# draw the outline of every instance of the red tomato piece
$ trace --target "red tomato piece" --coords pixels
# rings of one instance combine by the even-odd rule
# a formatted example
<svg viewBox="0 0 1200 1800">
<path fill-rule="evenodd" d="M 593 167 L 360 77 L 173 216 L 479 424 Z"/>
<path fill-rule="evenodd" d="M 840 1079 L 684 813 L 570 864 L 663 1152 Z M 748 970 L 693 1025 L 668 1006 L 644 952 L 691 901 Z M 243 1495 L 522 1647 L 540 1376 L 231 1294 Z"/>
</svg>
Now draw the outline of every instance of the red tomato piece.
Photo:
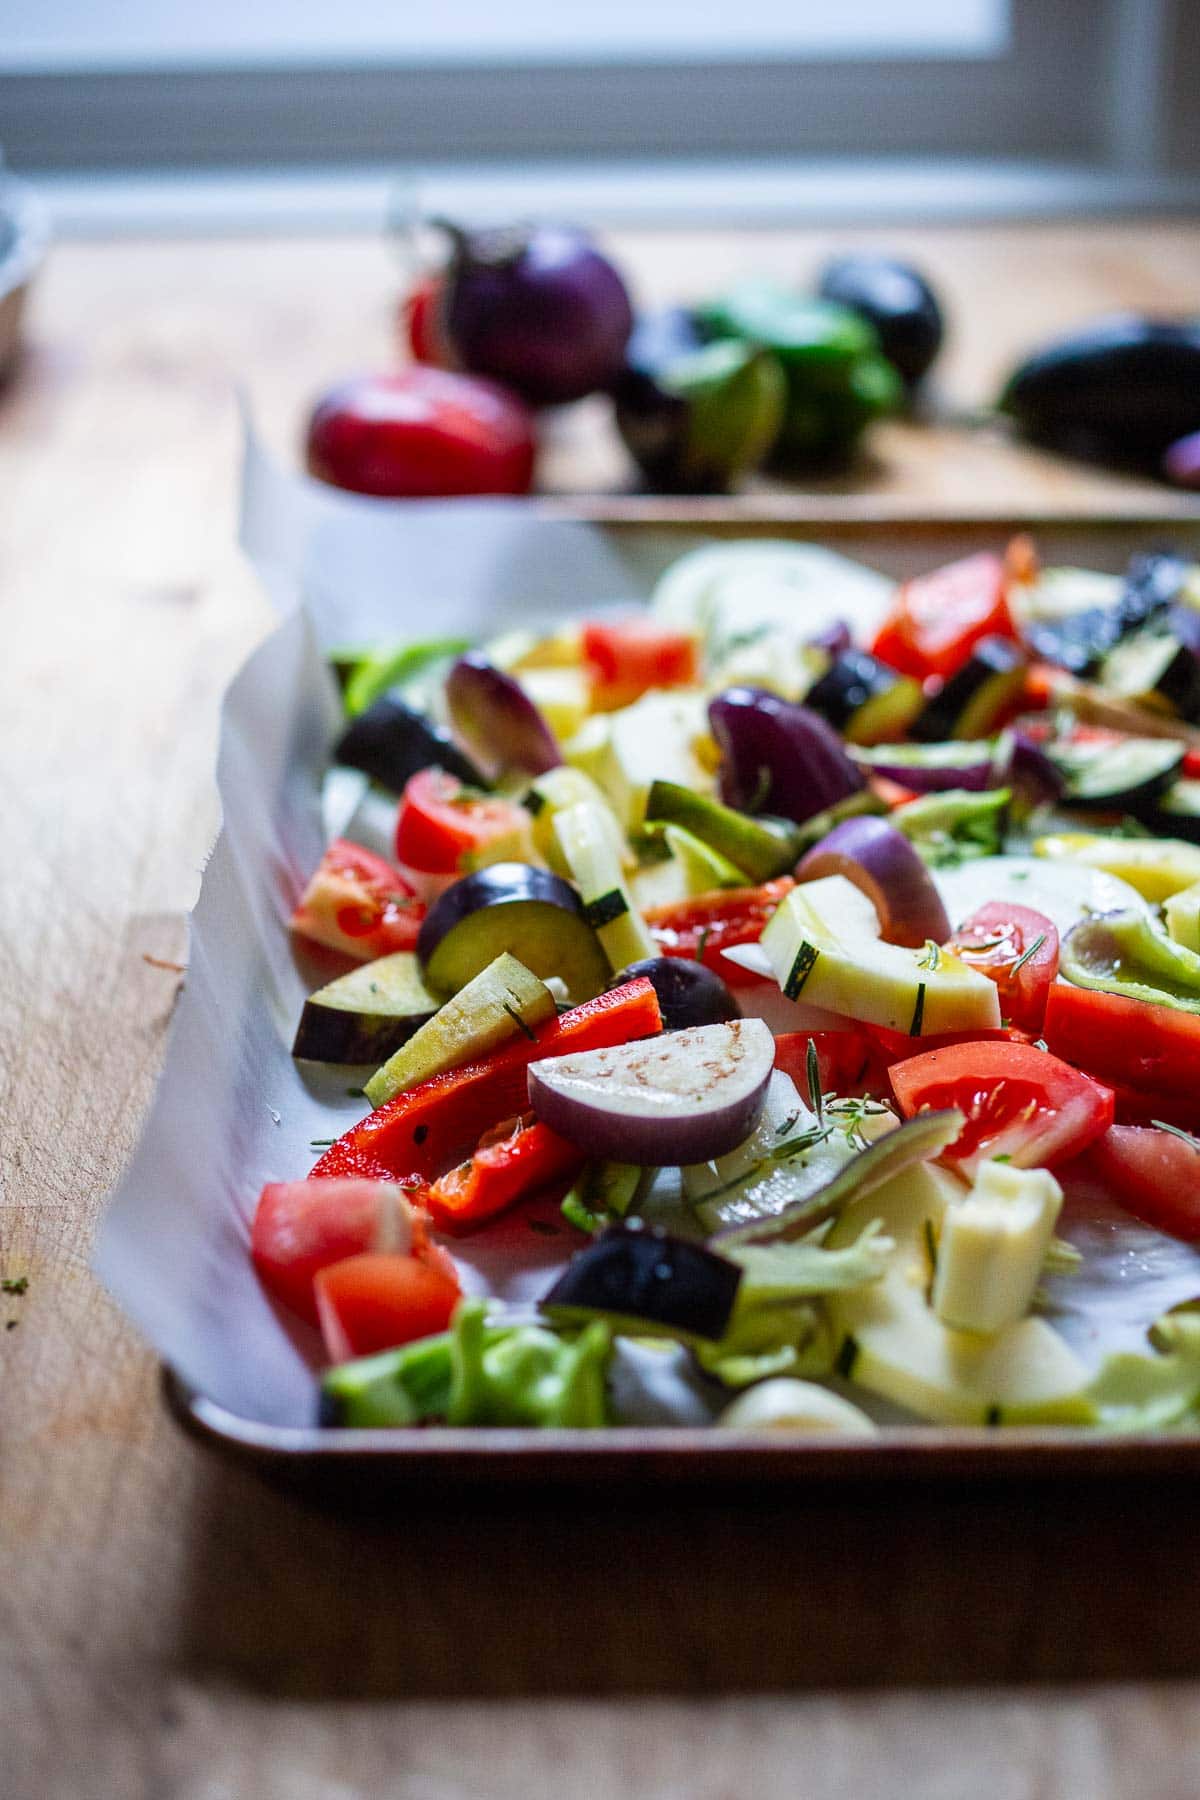
<svg viewBox="0 0 1200 1800">
<path fill-rule="evenodd" d="M 401 321 L 403 337 L 417 363 L 444 368 L 452 368 L 453 360 L 441 328 L 440 313 L 444 282 L 441 274 L 431 273 L 420 278 L 405 297 L 401 307 Z"/>
<path fill-rule="evenodd" d="M 1114 1103 L 1112 1091 L 1054 1056 L 1031 1045 L 1013 1042 L 975 1041 L 923 1053 L 891 1067 L 889 1079 L 906 1118 L 920 1111 L 957 1107 L 967 1116 L 961 1136 L 944 1154 L 944 1159 L 970 1172 L 983 1160 L 1005 1155 L 1018 1167 L 1052 1167 L 1080 1153 L 1113 1123 Z"/>
<path fill-rule="evenodd" d="M 436 767 L 420 771 L 408 781 L 398 810 L 395 841 L 397 860 L 412 870 L 435 874 L 453 874 L 460 869 L 462 858 L 511 833 L 523 830 L 529 817 L 518 803 L 499 797 L 475 793 L 454 776 Z"/>
<path fill-rule="evenodd" d="M 368 495 L 405 498 L 527 493 L 532 483 L 535 455 L 533 414 L 515 395 L 493 382 L 417 363 L 402 371 L 356 377 L 321 398 L 311 416 L 307 438 L 307 464 L 310 475 L 342 488 Z"/>
<path fill-rule="evenodd" d="M 694 685 L 700 678 L 699 646 L 693 634 L 661 625 L 646 614 L 583 625 L 582 654 L 589 673 L 592 707 L 596 710 L 613 710 L 631 704 L 651 689 Z"/>
<path fill-rule="evenodd" d="M 1190 748 L 1186 750 L 1182 767 L 1182 775 L 1189 779 L 1200 779 L 1200 749 Z"/>
<path fill-rule="evenodd" d="M 850 1096 L 860 1092 L 872 1069 L 875 1047 L 866 1031 L 848 1029 L 785 1033 L 777 1036 L 775 1042 L 775 1068 L 792 1078 L 802 1099 L 809 1101 L 808 1048 L 811 1041 L 815 1047 L 822 1093 Z"/>
<path fill-rule="evenodd" d="M 975 644 L 984 637 L 999 635 L 1013 640 L 1017 636 L 1005 597 L 1006 577 L 1002 561 L 990 553 L 979 553 L 903 584 L 893 605 L 870 645 L 872 653 L 900 672 L 923 680 L 930 676 L 949 678 L 967 661 Z"/>
<path fill-rule="evenodd" d="M 364 962 L 395 952 L 413 950 L 426 909 L 397 871 L 382 857 L 345 839 L 337 839 L 330 845 L 305 890 L 291 920 L 292 931 Z"/>
<path fill-rule="evenodd" d="M 1144 1222 L 1168 1234 L 1189 1241 L 1200 1241 L 1200 1143 L 1163 1130 L 1133 1125 L 1115 1125 L 1091 1147 L 1085 1163 L 1127 1210 Z"/>
<path fill-rule="evenodd" d="M 456 1278 L 410 1255 L 369 1253 L 350 1257 L 318 1272 L 314 1284 L 317 1310 L 327 1354 L 333 1363 L 385 1350 L 446 1330 L 462 1293 Z"/>
<path fill-rule="evenodd" d="M 767 922 L 795 883 L 791 877 L 784 876 L 752 888 L 716 890 L 684 901 L 647 909 L 643 917 L 662 954 L 697 959 L 728 981 L 732 973 L 731 966 L 723 960 L 722 951 L 738 944 L 757 943 Z M 769 980 L 740 969 L 736 979 L 742 984 Z"/>
<path fill-rule="evenodd" d="M 1200 1016 L 1170 1007 L 1150 1004 L 1129 996 L 1076 987 L 1056 981 L 1048 996 L 1043 1033 L 1050 1050 L 1120 1091 L 1122 1098 L 1143 1095 L 1147 1116 L 1167 1118 L 1171 1123 L 1200 1122 Z M 1133 1107 L 1121 1106 L 1126 1117 L 1135 1116 Z"/>
<path fill-rule="evenodd" d="M 411 1254 L 453 1275 L 453 1266 L 445 1252 L 429 1241 L 427 1216 L 422 1209 L 425 1191 L 419 1181 L 406 1189 L 389 1180 L 355 1179 L 315 1180 L 268 1183 L 262 1190 L 252 1228 L 251 1253 L 262 1282 L 276 1300 L 311 1323 L 318 1323 L 313 1281 L 322 1268 L 367 1251 Z"/>
<path fill-rule="evenodd" d="M 1009 903 L 990 902 L 975 912 L 952 936 L 945 947 L 975 970 L 991 979 L 998 987 L 1002 1017 L 1009 1025 L 1036 1036 L 1042 1028 L 1049 989 L 1057 974 L 1059 951 L 1058 931 L 1050 919 L 1032 909 Z"/>
</svg>

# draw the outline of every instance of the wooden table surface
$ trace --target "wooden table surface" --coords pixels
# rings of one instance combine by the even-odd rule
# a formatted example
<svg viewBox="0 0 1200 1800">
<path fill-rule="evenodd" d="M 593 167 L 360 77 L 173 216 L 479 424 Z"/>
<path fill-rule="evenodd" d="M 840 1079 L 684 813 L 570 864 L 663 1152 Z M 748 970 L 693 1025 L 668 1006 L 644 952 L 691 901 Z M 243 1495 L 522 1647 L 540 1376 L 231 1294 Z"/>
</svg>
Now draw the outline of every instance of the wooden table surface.
<svg viewBox="0 0 1200 1800">
<path fill-rule="evenodd" d="M 0 884 L 0 1276 L 29 1278 L 26 1294 L 0 1296 L 0 1793 L 8 1800 L 54 1797 L 451 1797 L 775 1795 L 1090 1800 L 1200 1792 L 1195 1486 L 892 1493 L 842 1501 L 796 1497 L 414 1498 L 388 1515 L 338 1519 L 223 1466 L 181 1436 L 160 1407 L 155 1362 L 88 1274 L 93 1223 L 148 1103 L 180 977 L 185 918 L 215 824 L 212 759 L 220 690 L 269 622 L 266 607 L 232 548 L 236 471 L 235 376 L 249 376 L 270 433 L 286 443 L 309 394 L 328 378 L 386 356 L 396 269 L 383 246 L 352 240 L 60 246 L 35 299 L 30 357 L 0 400 L 0 711 L 4 760 L 4 877 Z M 941 387 L 954 406 L 978 406 L 1017 349 L 1089 313 L 1125 303 L 1194 311 L 1200 290 L 1200 237 L 1193 224 L 890 231 L 888 240 L 925 263 L 948 297 L 955 326 Z M 1165 492 L 1021 454 L 995 439 L 882 430 L 865 492 L 896 509 L 1162 509 Z M 646 297 L 682 297 L 746 265 L 802 273 L 828 248 L 829 233 L 625 237 L 616 244 Z M 556 486 L 625 479 L 596 408 L 557 425 L 546 477 Z"/>
</svg>

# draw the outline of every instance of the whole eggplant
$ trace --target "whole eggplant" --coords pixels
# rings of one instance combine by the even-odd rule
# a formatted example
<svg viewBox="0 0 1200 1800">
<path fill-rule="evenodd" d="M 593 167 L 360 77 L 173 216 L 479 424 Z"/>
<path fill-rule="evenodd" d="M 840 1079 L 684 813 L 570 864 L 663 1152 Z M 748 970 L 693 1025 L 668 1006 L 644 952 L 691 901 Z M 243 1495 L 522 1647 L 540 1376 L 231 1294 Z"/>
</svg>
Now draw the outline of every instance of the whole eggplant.
<svg viewBox="0 0 1200 1800">
<path fill-rule="evenodd" d="M 679 307 L 640 317 L 627 347 L 625 366 L 613 387 L 616 421 L 621 437 L 651 488 L 659 492 L 726 492 L 742 474 L 758 465 L 772 447 L 782 421 L 787 388 L 781 368 L 771 354 L 732 338 L 706 342 L 691 314 Z"/>
<path fill-rule="evenodd" d="M 850 308 L 874 327 L 885 357 L 893 364 L 911 391 L 930 369 L 940 350 L 945 333 L 942 310 L 930 284 L 916 268 L 891 258 L 868 254 L 852 254 L 833 259 L 821 271 L 817 290 L 820 297 Z"/>
<path fill-rule="evenodd" d="M 1168 447 L 1200 426 L 1200 322 L 1160 320 L 1132 314 L 1108 318 L 1048 345 L 1025 360 L 1011 374 L 998 403 L 1024 437 L 1083 458 L 1157 470 Z"/>
</svg>

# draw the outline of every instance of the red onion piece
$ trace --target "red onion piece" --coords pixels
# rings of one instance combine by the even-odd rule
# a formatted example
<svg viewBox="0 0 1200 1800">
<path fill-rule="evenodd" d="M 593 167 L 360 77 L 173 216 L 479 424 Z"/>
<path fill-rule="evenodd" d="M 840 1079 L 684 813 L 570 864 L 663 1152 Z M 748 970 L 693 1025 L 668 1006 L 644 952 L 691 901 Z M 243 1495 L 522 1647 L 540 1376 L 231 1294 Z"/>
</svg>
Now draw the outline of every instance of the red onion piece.
<svg viewBox="0 0 1200 1800">
<path fill-rule="evenodd" d="M 882 936 L 888 942 L 915 948 L 930 940 L 940 945 L 951 936 L 951 924 L 931 875 L 911 843 L 898 829 L 879 817 L 863 817 L 843 821 L 805 855 L 796 869 L 797 880 L 804 882 L 836 874 L 845 876 L 870 898 L 879 916 Z"/>
<path fill-rule="evenodd" d="M 1067 783 L 1062 773 L 1034 738 L 1021 730 L 1010 730 L 1002 735 L 996 746 L 992 784 L 1011 787 L 1015 802 L 1025 809 L 1059 800 L 1065 791 Z"/>
<path fill-rule="evenodd" d="M 445 682 L 446 703 L 456 735 L 489 771 L 518 770 L 535 777 L 561 765 L 563 760 L 555 737 L 540 712 L 514 677 L 497 668 L 480 653 L 470 652 L 456 660 Z"/>
<path fill-rule="evenodd" d="M 855 757 L 860 766 L 869 768 L 875 774 L 898 783 L 913 792 L 924 794 L 952 790 L 979 792 L 1005 784 L 995 775 L 993 751 L 987 743 L 978 746 L 979 753 L 955 760 L 953 753 L 958 746 L 946 745 L 947 755 L 944 761 L 909 761 L 901 755 L 889 758 L 887 749 L 897 750 L 897 746 L 881 746 L 857 751 Z"/>
<path fill-rule="evenodd" d="M 864 787 L 866 778 L 846 754 L 838 734 L 813 711 L 761 689 L 734 686 L 715 697 L 708 707 L 710 725 L 723 755 L 719 789 L 724 802 L 745 812 L 774 814 L 801 824 Z"/>
</svg>

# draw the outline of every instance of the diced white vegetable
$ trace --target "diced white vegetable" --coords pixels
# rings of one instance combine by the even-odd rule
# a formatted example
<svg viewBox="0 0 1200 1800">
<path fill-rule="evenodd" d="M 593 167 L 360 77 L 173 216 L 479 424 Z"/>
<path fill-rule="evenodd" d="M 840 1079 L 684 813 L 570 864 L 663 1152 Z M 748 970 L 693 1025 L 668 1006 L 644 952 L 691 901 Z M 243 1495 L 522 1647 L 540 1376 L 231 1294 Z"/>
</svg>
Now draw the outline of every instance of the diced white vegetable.
<svg viewBox="0 0 1200 1800">
<path fill-rule="evenodd" d="M 882 1282 L 830 1297 L 827 1303 L 839 1342 L 838 1368 L 854 1382 L 930 1421 L 997 1425 L 1035 1416 L 1040 1421 L 1086 1422 L 1089 1416 L 1084 1390 L 1090 1377 L 1073 1351 L 1044 1320 L 1027 1316 L 990 1337 L 956 1330 L 939 1320 L 926 1298 L 933 1278 L 929 1241 L 939 1234 L 947 1207 L 963 1196 L 964 1188 L 955 1176 L 928 1163 L 910 1170 L 845 1209 L 826 1241 L 832 1249 L 854 1241 L 867 1223 L 877 1218 L 898 1246 Z"/>
<path fill-rule="evenodd" d="M 992 1334 L 1026 1315 L 1031 1305 L 1063 1202 L 1062 1190 L 1054 1176 L 1044 1169 L 1023 1169 L 989 1160 L 981 1165 L 970 1192 L 946 1207 L 937 1244 L 937 1269 L 932 1296 L 933 1309 L 945 1324 L 965 1330 Z"/>
<path fill-rule="evenodd" d="M 635 962 L 657 955 L 657 946 L 633 905 L 613 842 L 607 809 L 587 801 L 568 807 L 554 815 L 553 829 L 559 852 L 582 898 L 585 917 L 596 931 L 614 973 Z"/>
<path fill-rule="evenodd" d="M 528 1068 L 529 1101 L 540 1119 L 590 1155 L 645 1166 L 667 1166 L 704 1161 L 734 1149 L 749 1134 L 759 1114 L 773 1069 L 774 1039 L 761 1021 L 740 1019 L 729 1023 L 691 1028 L 616 1047 L 537 1061 Z"/>
<path fill-rule="evenodd" d="M 739 1396 L 722 1413 L 716 1421 L 721 1428 L 746 1432 L 784 1431 L 829 1433 L 862 1437 L 875 1435 L 878 1428 L 860 1408 L 814 1383 L 786 1377 L 779 1377 L 755 1385 Z"/>
</svg>

